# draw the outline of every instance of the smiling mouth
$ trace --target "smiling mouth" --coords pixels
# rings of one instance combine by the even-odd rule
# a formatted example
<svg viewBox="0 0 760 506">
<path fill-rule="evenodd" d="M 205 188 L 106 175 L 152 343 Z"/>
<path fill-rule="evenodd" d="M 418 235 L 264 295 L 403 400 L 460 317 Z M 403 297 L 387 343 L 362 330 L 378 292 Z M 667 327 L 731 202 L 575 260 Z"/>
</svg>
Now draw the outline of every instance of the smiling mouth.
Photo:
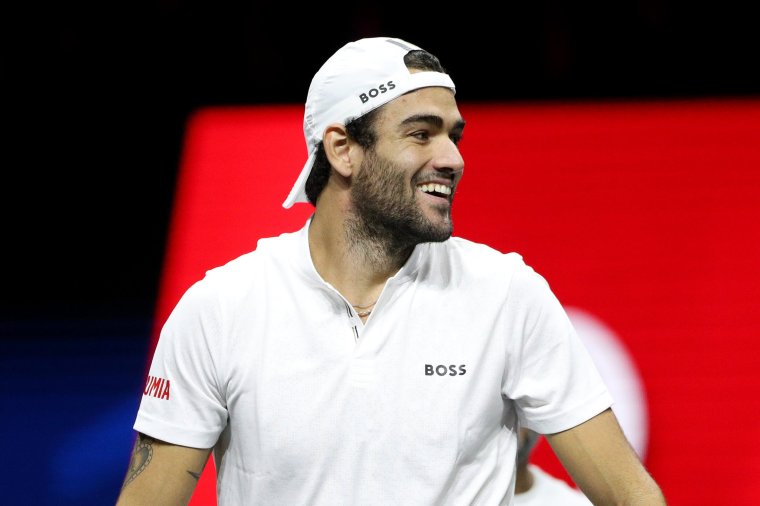
<svg viewBox="0 0 760 506">
<path fill-rule="evenodd" d="M 452 192 L 452 188 L 449 186 L 443 184 L 431 183 L 417 185 L 417 188 L 424 193 L 435 197 L 448 199 Z"/>
</svg>

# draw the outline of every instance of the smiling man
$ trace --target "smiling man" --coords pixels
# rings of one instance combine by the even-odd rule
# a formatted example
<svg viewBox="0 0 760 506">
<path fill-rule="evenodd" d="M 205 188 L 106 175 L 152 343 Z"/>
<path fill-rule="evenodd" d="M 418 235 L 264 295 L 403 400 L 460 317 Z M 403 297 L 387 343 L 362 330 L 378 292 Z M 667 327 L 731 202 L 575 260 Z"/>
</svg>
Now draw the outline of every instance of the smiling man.
<svg viewBox="0 0 760 506">
<path fill-rule="evenodd" d="M 144 395 L 134 426 L 139 436 L 118 504 L 182 504 L 188 501 L 211 450 L 217 467 L 217 492 L 219 505 L 504 505 L 513 502 L 518 427 L 524 426 L 544 435 L 575 481 L 596 504 L 665 504 L 661 492 L 627 442 L 611 409 L 612 398 L 549 285 L 515 253 L 506 253 L 453 235 L 451 208 L 465 165 L 458 147 L 466 124 L 457 107 L 454 84 L 436 57 L 403 40 L 380 37 L 350 42 L 329 58 L 313 78 L 306 101 L 304 127 L 308 158 L 283 206 L 314 205 L 314 211 L 301 230 L 259 241 L 256 250 L 209 271 L 183 295 L 162 330 L 148 375 L 166 387 L 166 396 Z"/>
</svg>

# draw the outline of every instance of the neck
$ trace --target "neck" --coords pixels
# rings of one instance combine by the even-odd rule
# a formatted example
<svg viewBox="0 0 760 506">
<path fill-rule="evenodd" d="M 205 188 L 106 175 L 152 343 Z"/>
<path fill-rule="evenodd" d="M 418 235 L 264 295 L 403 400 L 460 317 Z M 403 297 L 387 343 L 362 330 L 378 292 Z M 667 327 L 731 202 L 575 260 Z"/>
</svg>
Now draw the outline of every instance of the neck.
<svg viewBox="0 0 760 506">
<path fill-rule="evenodd" d="M 343 228 L 344 242 L 349 255 L 357 260 L 364 270 L 369 265 L 381 275 L 385 273 L 396 273 L 408 259 L 414 249 L 414 245 L 403 241 L 393 235 L 393 232 L 370 226 L 355 216 L 351 216 L 345 220 Z"/>
<path fill-rule="evenodd" d="M 309 243 L 312 260 L 317 271 L 324 280 L 336 288 L 352 305 L 363 306 L 376 301 L 387 280 L 398 272 L 413 251 L 413 247 L 401 248 L 363 228 L 353 218 L 341 213 L 331 213 L 329 209 L 318 208 L 312 219 L 309 231 Z"/>
</svg>

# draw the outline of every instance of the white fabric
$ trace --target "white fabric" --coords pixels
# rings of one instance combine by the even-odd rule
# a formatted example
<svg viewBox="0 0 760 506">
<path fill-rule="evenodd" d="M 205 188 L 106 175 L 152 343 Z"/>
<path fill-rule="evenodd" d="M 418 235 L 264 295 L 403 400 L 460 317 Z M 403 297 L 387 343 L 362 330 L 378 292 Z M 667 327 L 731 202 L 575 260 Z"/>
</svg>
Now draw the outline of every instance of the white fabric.
<svg viewBox="0 0 760 506">
<path fill-rule="evenodd" d="M 365 326 L 338 292 L 320 278 L 310 261 L 306 224 L 300 231 L 258 241 L 257 249 L 211 271 L 185 293 L 163 328 L 149 374 L 170 381 L 169 395 L 144 395 L 134 428 L 158 439 L 189 447 L 213 448 L 218 476 L 218 505 L 472 505 L 509 504 L 513 492 L 518 423 L 542 433 L 564 431 L 610 407 L 612 399 L 549 285 L 514 253 L 506 254 L 461 238 L 419 245 L 403 268 L 388 282 Z"/>
<path fill-rule="evenodd" d="M 514 506 L 588 506 L 592 505 L 591 501 L 579 490 L 572 487 L 565 481 L 549 474 L 537 466 L 529 463 L 528 467 L 534 478 L 533 487 L 524 493 L 516 494 L 513 502 Z"/>
</svg>

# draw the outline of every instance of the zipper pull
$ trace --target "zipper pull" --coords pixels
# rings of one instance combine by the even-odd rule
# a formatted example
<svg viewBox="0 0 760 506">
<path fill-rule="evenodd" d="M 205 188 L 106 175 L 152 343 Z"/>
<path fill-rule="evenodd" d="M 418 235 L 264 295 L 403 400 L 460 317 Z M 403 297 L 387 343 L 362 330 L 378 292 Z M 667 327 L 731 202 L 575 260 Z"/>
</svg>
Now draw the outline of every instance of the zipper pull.
<svg viewBox="0 0 760 506">
<path fill-rule="evenodd" d="M 355 342 L 358 342 L 360 336 L 359 333 L 359 327 L 363 325 L 359 316 L 358 316 L 350 305 L 346 303 L 345 305 L 349 322 L 353 332 Z"/>
</svg>

